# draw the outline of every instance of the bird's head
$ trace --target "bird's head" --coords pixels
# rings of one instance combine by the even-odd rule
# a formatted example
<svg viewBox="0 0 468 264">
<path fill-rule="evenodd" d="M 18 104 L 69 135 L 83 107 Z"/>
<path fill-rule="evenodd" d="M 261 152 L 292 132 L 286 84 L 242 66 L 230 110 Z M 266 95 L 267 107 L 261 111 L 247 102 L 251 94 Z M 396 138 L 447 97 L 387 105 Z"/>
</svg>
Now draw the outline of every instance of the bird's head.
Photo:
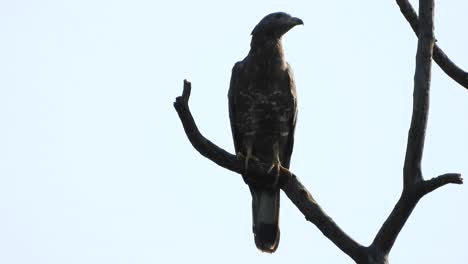
<svg viewBox="0 0 468 264">
<path fill-rule="evenodd" d="M 272 13 L 264 17 L 256 26 L 251 33 L 253 37 L 270 38 L 280 38 L 287 32 L 292 28 L 297 25 L 302 25 L 304 24 L 302 20 L 298 18 L 292 16 L 284 12 L 275 12 L 277 13 Z"/>
</svg>

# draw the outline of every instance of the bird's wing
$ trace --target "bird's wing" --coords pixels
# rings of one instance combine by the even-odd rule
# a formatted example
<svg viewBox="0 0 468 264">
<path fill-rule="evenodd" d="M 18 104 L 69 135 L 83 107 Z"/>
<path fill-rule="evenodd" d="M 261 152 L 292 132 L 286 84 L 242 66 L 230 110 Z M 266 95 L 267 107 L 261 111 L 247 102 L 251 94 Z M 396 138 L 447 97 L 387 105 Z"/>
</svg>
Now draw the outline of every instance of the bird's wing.
<svg viewBox="0 0 468 264">
<path fill-rule="evenodd" d="M 283 156 L 286 159 L 282 162 L 284 167 L 289 168 L 291 158 L 294 144 L 294 136 L 297 117 L 297 97 L 295 84 L 294 77 L 292 70 L 289 64 L 287 64 L 286 72 L 287 76 L 286 80 L 291 92 L 291 106 L 293 109 L 293 114 L 290 119 L 289 126 L 289 130 L 288 141 L 284 150 L 285 152 Z"/>
<path fill-rule="evenodd" d="M 241 80 L 242 76 L 241 72 L 242 66 L 242 62 L 238 62 L 233 66 L 228 95 L 229 114 L 232 133 L 236 154 L 239 152 L 242 146 L 242 137 L 237 126 L 236 115 L 238 109 L 236 109 L 237 104 L 236 100 L 238 96 L 237 96 L 240 91 Z"/>
</svg>

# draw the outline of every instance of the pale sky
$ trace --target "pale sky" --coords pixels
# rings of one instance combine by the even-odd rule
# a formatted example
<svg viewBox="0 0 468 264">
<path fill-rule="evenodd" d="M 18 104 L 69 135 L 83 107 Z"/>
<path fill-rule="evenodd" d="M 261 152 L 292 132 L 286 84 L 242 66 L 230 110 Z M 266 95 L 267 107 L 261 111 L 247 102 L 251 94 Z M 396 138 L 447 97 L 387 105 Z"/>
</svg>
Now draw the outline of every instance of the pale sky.
<svg viewBox="0 0 468 264">
<path fill-rule="evenodd" d="M 398 199 L 402 184 L 402 169 L 410 118 L 416 45 L 417 39 L 394 1 L 230 1 L 39 1 L 3 0 L 0 6 L 0 264 L 197 263 L 354 263 L 307 221 L 283 194 L 281 204 L 281 241 L 277 252 L 271 255 L 259 252 L 254 245 L 251 223 L 251 198 L 247 187 L 239 176 L 220 167 L 198 154 L 187 140 L 172 103 L 181 92 L 184 77 L 193 82 L 191 110 L 202 133 L 220 147 L 233 151 L 227 108 L 227 93 L 232 66 L 247 55 L 251 30 L 262 17 L 271 12 L 284 11 L 301 18 L 306 25 L 291 30 L 284 39 L 285 54 L 294 71 L 299 99 L 299 116 L 291 168 L 328 214 L 350 235 L 365 246 L 369 244 Z M 390 256 L 391 263 L 463 263 L 468 249 L 468 190 L 466 186 L 447 186 L 425 197 L 418 205 L 398 238 Z M 427 179 L 448 172 L 459 172 L 466 178 L 468 174 L 468 91 L 450 79 L 434 63 L 429 122 L 422 170 Z M 467 1 L 436 1 L 436 36 L 441 47 L 461 67 L 468 71 Z"/>
</svg>

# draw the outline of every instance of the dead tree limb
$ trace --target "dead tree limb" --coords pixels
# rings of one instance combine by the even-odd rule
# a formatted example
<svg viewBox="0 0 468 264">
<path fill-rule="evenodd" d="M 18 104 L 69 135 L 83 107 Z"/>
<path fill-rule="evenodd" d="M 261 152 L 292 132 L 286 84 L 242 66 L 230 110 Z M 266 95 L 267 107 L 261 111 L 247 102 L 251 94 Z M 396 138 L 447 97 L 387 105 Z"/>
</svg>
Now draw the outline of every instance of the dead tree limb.
<svg viewBox="0 0 468 264">
<path fill-rule="evenodd" d="M 296 176 L 286 168 L 280 167 L 279 172 L 273 170 L 269 173 L 280 173 L 280 187 L 302 213 L 308 221 L 312 223 L 341 250 L 353 259 L 357 264 L 388 264 L 388 256 L 398 235 L 420 199 L 425 195 L 449 183 L 462 184 L 463 180 L 459 173 L 448 173 L 429 180 L 424 180 L 421 168 L 421 164 L 427 123 L 429 104 L 429 92 L 431 76 L 431 65 L 433 53 L 434 39 L 433 26 L 434 0 L 420 0 L 418 46 L 416 60 L 416 67 L 414 79 L 413 110 L 409 133 L 403 172 L 403 189 L 399 200 L 375 237 L 371 245 L 367 247 L 361 245 L 343 231 L 321 208 L 309 192 L 300 182 Z M 244 169 L 244 161 L 242 157 L 238 157 L 220 148 L 206 138 L 200 133 L 192 116 L 188 105 L 191 89 L 191 83 L 185 80 L 183 94 L 175 99 L 174 105 L 189 140 L 195 149 L 202 155 L 211 160 L 220 166 L 237 173 L 242 174 Z M 249 164 L 249 170 L 254 170 L 255 174 L 268 175 L 269 166 L 259 161 L 252 160 Z"/>
<path fill-rule="evenodd" d="M 468 73 L 464 71 L 453 62 L 450 59 L 439 46 L 435 43 L 433 47 L 433 54 L 432 56 L 434 60 L 445 73 L 454 80 L 462 86 L 468 89 Z M 420 34 L 419 33 L 419 27 L 418 16 L 408 0 L 396 0 L 401 12 L 409 23 L 416 35 Z"/>
</svg>

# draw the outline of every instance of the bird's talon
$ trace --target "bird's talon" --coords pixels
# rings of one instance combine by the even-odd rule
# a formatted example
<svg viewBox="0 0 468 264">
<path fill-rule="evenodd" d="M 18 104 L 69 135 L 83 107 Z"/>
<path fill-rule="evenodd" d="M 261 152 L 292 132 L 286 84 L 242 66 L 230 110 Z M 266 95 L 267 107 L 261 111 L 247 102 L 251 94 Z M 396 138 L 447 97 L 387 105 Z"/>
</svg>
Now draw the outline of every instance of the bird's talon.
<svg viewBox="0 0 468 264">
<path fill-rule="evenodd" d="M 280 175 L 281 163 L 279 162 L 275 162 L 269 169 L 267 172 L 267 174 L 273 176 L 273 181 L 266 185 L 270 188 L 275 189 L 278 184 Z M 276 173 L 272 173 L 273 169 L 277 170 L 276 171 Z"/>
<path fill-rule="evenodd" d="M 281 165 L 280 162 L 276 162 L 274 163 L 273 163 L 267 172 L 269 174 L 271 173 L 273 169 L 276 169 L 277 174 L 279 177 Z"/>
</svg>

